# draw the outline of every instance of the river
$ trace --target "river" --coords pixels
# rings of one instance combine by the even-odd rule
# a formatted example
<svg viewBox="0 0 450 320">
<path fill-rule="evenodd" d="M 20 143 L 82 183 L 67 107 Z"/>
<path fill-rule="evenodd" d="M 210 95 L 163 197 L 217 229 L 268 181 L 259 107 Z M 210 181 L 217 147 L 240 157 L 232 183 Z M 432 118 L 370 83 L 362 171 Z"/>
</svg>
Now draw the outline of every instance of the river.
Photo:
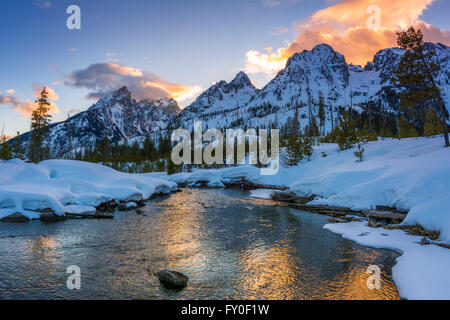
<svg viewBox="0 0 450 320">
<path fill-rule="evenodd" d="M 364 247 L 321 228 L 327 223 L 325 216 L 277 206 L 272 201 L 251 198 L 240 190 L 206 189 L 185 189 L 181 192 L 149 201 L 143 209 L 146 216 L 137 215 L 134 211 L 116 213 L 114 220 L 72 220 L 50 224 L 33 221 L 26 224 L 0 223 L 0 299 L 400 299 L 391 275 L 391 269 L 398 254 L 391 251 Z M 181 291 L 166 290 L 147 269 L 168 269 L 180 271 L 190 277 L 189 286 Z M 74 264 L 81 269 L 81 290 L 68 290 L 66 268 Z M 370 264 L 381 267 L 381 290 L 370 290 L 366 284 L 369 274 L 365 272 Z"/>
</svg>

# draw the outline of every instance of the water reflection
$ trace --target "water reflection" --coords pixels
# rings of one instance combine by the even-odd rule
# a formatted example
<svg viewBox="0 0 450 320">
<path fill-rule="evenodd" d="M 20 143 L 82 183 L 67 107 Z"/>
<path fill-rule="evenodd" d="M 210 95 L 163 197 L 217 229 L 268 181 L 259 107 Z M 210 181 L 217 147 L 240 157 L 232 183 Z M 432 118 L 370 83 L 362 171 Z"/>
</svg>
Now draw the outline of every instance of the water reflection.
<svg viewBox="0 0 450 320">
<path fill-rule="evenodd" d="M 89 299 L 93 298 L 126 299 L 399 299 L 398 294 L 389 273 L 397 255 L 389 251 L 365 248 L 323 229 L 326 217 L 276 206 L 268 201 L 249 198 L 240 191 L 194 189 L 150 201 L 145 209 L 146 217 L 130 212 L 118 213 L 115 220 L 74 220 L 52 225 L 42 225 L 39 221 L 17 226 L 0 223 L 0 298 L 28 298 Z M 166 268 L 178 270 L 190 276 L 189 287 L 179 292 L 165 290 L 149 272 L 149 268 L 155 270 Z M 82 270 L 82 291 L 70 291 L 65 288 L 66 267 L 75 264 Z M 372 291 L 366 287 L 367 274 L 366 269 L 371 263 L 382 267 L 382 290 Z"/>
</svg>

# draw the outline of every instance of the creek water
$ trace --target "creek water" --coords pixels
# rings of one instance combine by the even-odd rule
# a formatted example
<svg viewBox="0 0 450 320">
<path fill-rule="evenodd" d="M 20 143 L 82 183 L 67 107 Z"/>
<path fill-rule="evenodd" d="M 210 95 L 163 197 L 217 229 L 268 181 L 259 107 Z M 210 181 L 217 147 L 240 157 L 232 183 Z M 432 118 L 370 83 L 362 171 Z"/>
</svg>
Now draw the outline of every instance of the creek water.
<svg viewBox="0 0 450 320">
<path fill-rule="evenodd" d="M 24 224 L 0 223 L 0 299 L 400 299 L 391 276 L 391 269 L 398 254 L 391 251 L 364 247 L 321 228 L 327 223 L 325 216 L 278 206 L 271 201 L 251 198 L 240 190 L 204 189 L 186 189 L 181 192 L 149 201 L 143 209 L 145 216 L 137 215 L 134 210 L 127 212 L 116 212 L 114 220 L 72 220 L 50 224 L 34 221 Z M 187 288 L 180 291 L 166 290 L 148 270 L 170 269 L 182 272 L 190 278 Z M 81 272 L 81 290 L 69 290 L 66 285 L 68 266 L 77 265 Z M 366 271 L 371 264 L 381 268 L 381 290 L 370 290 L 365 283 L 370 275 Z"/>
</svg>

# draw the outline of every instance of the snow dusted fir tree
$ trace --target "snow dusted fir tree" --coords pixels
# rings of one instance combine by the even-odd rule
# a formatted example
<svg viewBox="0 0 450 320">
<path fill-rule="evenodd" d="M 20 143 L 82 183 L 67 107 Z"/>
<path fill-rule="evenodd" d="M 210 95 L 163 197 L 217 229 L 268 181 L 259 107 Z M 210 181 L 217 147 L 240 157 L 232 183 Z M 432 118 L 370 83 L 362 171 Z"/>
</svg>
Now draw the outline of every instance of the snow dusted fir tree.
<svg viewBox="0 0 450 320">
<path fill-rule="evenodd" d="M 32 162 L 37 163 L 49 157 L 49 147 L 46 143 L 48 136 L 50 131 L 48 126 L 51 120 L 51 116 L 49 113 L 51 103 L 48 100 L 48 90 L 44 87 L 41 92 L 39 97 L 36 101 L 37 108 L 33 112 L 31 118 L 31 128 L 32 132 L 30 141 L 29 152 L 29 160 Z"/>
<path fill-rule="evenodd" d="M 351 149 L 357 141 L 357 135 L 355 125 L 351 117 L 350 112 L 344 109 L 339 120 L 339 127 L 336 133 L 336 139 L 339 146 L 340 150 L 344 150 Z"/>
<path fill-rule="evenodd" d="M 406 50 L 400 61 L 396 70 L 394 71 L 395 75 L 392 80 L 397 86 L 406 89 L 400 95 L 400 105 L 411 117 L 414 125 L 416 121 L 417 107 L 422 106 L 434 107 L 439 111 L 441 119 L 446 147 L 450 146 L 448 134 L 448 129 L 446 121 L 447 115 L 444 100 L 441 92 L 435 81 L 435 75 L 440 71 L 441 66 L 434 61 L 435 53 L 432 49 L 425 50 L 425 46 L 421 29 L 417 30 L 412 26 L 406 31 L 396 33 L 398 37 L 397 42 L 399 47 Z M 412 130 L 411 135 L 416 133 Z"/>
<path fill-rule="evenodd" d="M 356 162 L 361 162 L 364 160 L 365 150 L 363 146 L 365 144 L 368 142 L 368 138 L 362 131 L 358 131 L 356 135 L 356 152 L 355 150 L 354 155 L 356 158 Z"/>
<path fill-rule="evenodd" d="M 2 129 L 2 133 L 0 135 L 0 160 L 10 160 L 12 156 L 12 154 L 11 149 L 9 145 L 7 136 L 4 133 Z"/>
<path fill-rule="evenodd" d="M 429 109 L 427 112 L 425 121 L 424 130 L 424 136 L 429 137 L 435 135 L 441 134 L 443 131 L 442 124 L 441 122 L 436 115 L 436 114 L 433 109 Z"/>
</svg>

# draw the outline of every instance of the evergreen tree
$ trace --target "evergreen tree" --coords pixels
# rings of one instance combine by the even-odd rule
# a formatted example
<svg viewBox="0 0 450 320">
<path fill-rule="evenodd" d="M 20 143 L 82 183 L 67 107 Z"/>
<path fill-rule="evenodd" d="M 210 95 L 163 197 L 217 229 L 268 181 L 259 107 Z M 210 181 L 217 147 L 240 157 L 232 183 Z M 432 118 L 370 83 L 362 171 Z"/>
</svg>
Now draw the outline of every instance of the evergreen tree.
<svg viewBox="0 0 450 320">
<path fill-rule="evenodd" d="M 325 107 L 324 100 L 322 96 L 320 96 L 319 101 L 319 111 L 318 109 L 319 124 L 321 131 L 320 135 L 324 134 L 325 130 L 325 120 L 326 122 Z"/>
<path fill-rule="evenodd" d="M 444 101 L 440 90 L 436 83 L 435 78 L 436 73 L 441 69 L 440 65 L 433 61 L 433 57 L 435 57 L 435 53 L 430 50 L 425 51 L 425 46 L 421 29 L 416 30 L 412 25 L 407 31 L 397 33 L 397 42 L 400 47 L 406 50 L 399 63 L 397 68 L 394 72 L 396 77 L 393 80 L 398 86 L 407 89 L 400 94 L 400 102 L 401 106 L 409 108 L 409 112 L 412 116 L 412 119 L 415 120 L 416 109 L 419 105 L 424 107 L 433 104 L 438 106 L 444 131 L 444 136 L 446 147 L 450 146 L 447 123 L 446 121 L 447 115 Z"/>
<path fill-rule="evenodd" d="M 312 140 L 307 137 L 293 135 L 284 139 L 283 143 L 284 151 L 284 158 L 283 156 L 284 164 L 288 167 L 290 167 L 298 165 L 300 161 L 304 159 L 305 157 L 309 159 L 313 152 L 312 144 Z"/>
<path fill-rule="evenodd" d="M 427 113 L 426 116 L 424 128 L 424 136 L 429 137 L 435 135 L 441 134 L 443 131 L 442 124 L 439 120 L 434 111 L 430 108 Z"/>
<path fill-rule="evenodd" d="M 168 175 L 172 175 L 178 172 L 178 168 L 177 167 L 173 162 L 170 157 L 166 159 L 167 163 L 167 173 Z"/>
<path fill-rule="evenodd" d="M 368 139 L 366 135 L 361 131 L 358 131 L 357 135 L 356 136 L 356 150 L 354 153 L 355 158 L 356 156 L 356 161 L 358 162 L 362 162 L 364 159 L 365 150 L 363 146 L 363 145 L 367 143 Z"/>
<path fill-rule="evenodd" d="M 30 140 L 29 153 L 29 160 L 35 163 L 37 163 L 41 161 L 49 156 L 49 147 L 46 143 L 48 138 L 49 132 L 50 131 L 48 126 L 51 120 L 51 115 L 49 115 L 50 106 L 50 102 L 48 100 L 48 90 L 44 87 L 40 94 L 40 97 L 36 101 L 37 108 L 32 112 L 31 121 L 31 128 L 32 132 Z"/>
<path fill-rule="evenodd" d="M 417 131 L 411 126 L 403 115 L 401 115 L 400 118 L 399 122 L 400 138 L 403 138 L 416 137 Z"/>
<path fill-rule="evenodd" d="M 12 157 L 15 158 L 23 160 L 25 160 L 25 153 L 24 149 L 21 145 L 20 131 L 19 133 L 18 131 L 12 142 L 11 149 Z"/>
<path fill-rule="evenodd" d="M 336 138 L 340 148 L 340 150 L 346 150 L 352 148 L 357 140 L 355 126 L 354 122 L 351 120 L 350 113 L 344 109 L 341 116 L 339 120 L 340 127 L 336 133 L 337 137 Z"/>
<path fill-rule="evenodd" d="M 0 160 L 9 160 L 13 157 L 12 156 L 11 148 L 8 142 L 8 139 L 4 133 L 2 132 L 0 135 Z"/>
</svg>

